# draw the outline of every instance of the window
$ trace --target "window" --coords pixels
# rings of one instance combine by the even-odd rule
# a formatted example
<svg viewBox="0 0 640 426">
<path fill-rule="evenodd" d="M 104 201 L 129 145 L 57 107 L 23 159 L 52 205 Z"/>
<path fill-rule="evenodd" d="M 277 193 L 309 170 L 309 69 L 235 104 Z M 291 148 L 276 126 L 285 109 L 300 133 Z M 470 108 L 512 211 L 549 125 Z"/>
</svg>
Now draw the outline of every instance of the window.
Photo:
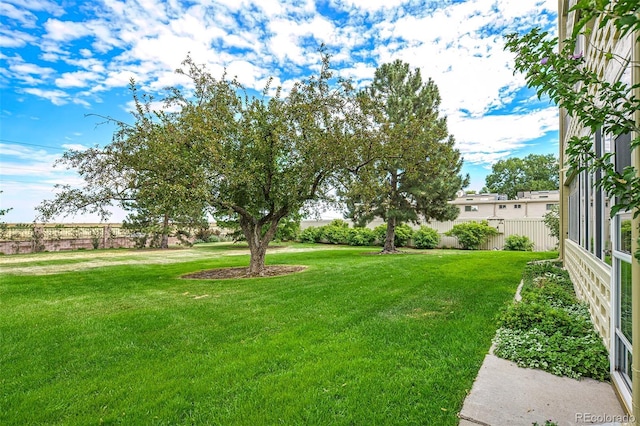
<svg viewBox="0 0 640 426">
<path fill-rule="evenodd" d="M 615 171 L 618 173 L 623 174 L 625 168 L 631 166 L 631 137 L 630 133 L 626 133 L 617 137 L 614 142 L 615 148 Z"/>
<path fill-rule="evenodd" d="M 612 292 L 614 331 L 614 376 L 620 378 L 630 392 L 631 388 L 632 340 L 632 306 L 631 302 L 632 276 L 631 270 L 632 258 L 630 245 L 631 241 L 630 235 L 632 214 L 627 212 L 618 212 L 614 218 L 614 241 L 612 253 L 613 279 Z"/>
<path fill-rule="evenodd" d="M 580 179 L 579 175 L 574 178 L 569 187 L 568 230 L 568 238 L 577 243 L 579 240 L 580 205 L 579 202 L 579 188 L 578 184 Z"/>
<path fill-rule="evenodd" d="M 478 210 L 478 206 L 474 205 L 468 205 L 466 206 L 465 207 L 465 212 L 479 211 Z"/>
<path fill-rule="evenodd" d="M 507 206 L 503 204 L 500 204 L 499 207 L 499 209 L 506 209 Z"/>
<path fill-rule="evenodd" d="M 514 204 L 514 208 L 517 209 L 521 209 L 522 205 L 521 207 L 521 204 Z"/>
<path fill-rule="evenodd" d="M 613 325 L 612 347 L 614 352 L 612 357 L 613 365 L 613 380 L 625 386 L 617 386 L 622 389 L 622 395 L 627 391 L 629 396 L 625 396 L 625 400 L 629 403 L 632 390 L 632 365 L 638 361 L 632 359 L 633 345 L 632 336 L 632 303 L 632 288 L 634 284 L 632 277 L 632 270 L 633 258 L 631 246 L 631 228 L 633 213 L 628 211 L 618 211 L 612 219 L 611 252 L 612 278 L 611 292 L 612 298 L 612 313 L 611 317 Z M 609 146 L 615 153 L 615 171 L 622 174 L 625 167 L 631 166 L 631 139 L 630 134 L 624 134 L 614 138 L 611 134 Z M 629 84 L 631 66 L 627 66 L 620 80 Z M 621 200 L 611 199 L 608 204 L 614 205 Z"/>
<path fill-rule="evenodd" d="M 611 265 L 611 259 L 609 255 L 611 249 L 610 224 L 610 210 L 608 206 L 608 199 L 605 191 L 597 187 L 597 182 L 600 182 L 602 178 L 602 171 L 598 170 L 594 173 L 589 175 L 589 197 L 588 206 L 584 206 L 590 210 L 589 234 L 590 236 L 590 251 L 598 258 Z M 612 144 L 609 140 L 612 136 L 602 133 L 601 129 L 597 129 L 594 135 L 594 149 L 596 156 L 600 158 L 608 151 Z"/>
<path fill-rule="evenodd" d="M 557 204 L 546 204 L 546 210 L 549 211 L 553 209 Z"/>
</svg>

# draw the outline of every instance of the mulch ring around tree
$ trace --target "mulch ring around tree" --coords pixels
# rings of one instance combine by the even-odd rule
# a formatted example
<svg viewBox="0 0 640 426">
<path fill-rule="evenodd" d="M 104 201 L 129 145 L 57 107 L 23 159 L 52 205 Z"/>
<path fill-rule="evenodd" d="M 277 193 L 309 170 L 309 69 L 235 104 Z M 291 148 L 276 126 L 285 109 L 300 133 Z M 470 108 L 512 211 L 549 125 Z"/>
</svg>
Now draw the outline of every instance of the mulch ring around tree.
<svg viewBox="0 0 640 426">
<path fill-rule="evenodd" d="M 189 279 L 226 279 L 249 278 L 254 278 L 258 276 L 248 274 L 248 267 L 233 267 L 231 268 L 221 268 L 201 271 L 199 272 L 183 275 L 182 278 Z M 265 265 L 262 275 L 259 277 L 267 277 L 282 276 L 291 274 L 305 270 L 308 266 L 292 265 Z"/>
</svg>

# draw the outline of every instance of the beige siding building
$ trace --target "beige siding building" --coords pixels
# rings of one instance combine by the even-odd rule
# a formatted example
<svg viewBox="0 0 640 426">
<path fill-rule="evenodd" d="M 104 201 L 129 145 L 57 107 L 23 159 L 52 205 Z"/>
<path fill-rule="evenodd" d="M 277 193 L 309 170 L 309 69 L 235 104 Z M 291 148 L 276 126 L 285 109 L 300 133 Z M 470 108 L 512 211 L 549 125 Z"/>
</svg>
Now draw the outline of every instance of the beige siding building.
<svg viewBox="0 0 640 426">
<path fill-rule="evenodd" d="M 461 195 L 449 203 L 457 206 L 460 211 L 458 219 L 510 219 L 533 218 L 541 218 L 559 203 L 559 191 L 530 191 L 518 193 L 517 199 L 511 200 L 507 200 L 504 195 L 490 193 L 488 194 L 477 194 Z"/>
<path fill-rule="evenodd" d="M 615 167 L 619 171 L 626 166 L 633 165 L 637 172 L 640 168 L 640 152 L 631 150 L 630 143 L 638 135 L 630 133 L 617 136 L 600 131 L 592 132 L 560 108 L 560 163 L 565 165 L 560 174 L 560 215 L 561 229 L 560 254 L 579 294 L 589 305 L 592 318 L 610 353 L 612 381 L 628 412 L 634 416 L 637 424 L 640 419 L 640 313 L 640 264 L 631 255 L 639 249 L 637 245 L 639 220 L 629 211 L 621 211 L 612 217 L 608 194 L 597 188 L 596 183 L 600 178 L 599 173 L 569 173 L 566 163 L 567 143 L 572 136 L 587 136 L 593 139 L 593 149 L 597 156 L 615 154 Z M 606 23 L 592 22 L 587 25 L 593 30 L 579 36 L 577 49 L 584 54 L 584 65 L 609 82 L 621 81 L 629 85 L 640 83 L 640 47 L 637 41 L 640 34 L 634 32 L 622 36 L 612 21 Z M 563 42 L 572 32 L 580 18 L 572 8 L 577 0 L 559 0 L 559 39 Z M 639 126 L 640 118 L 636 112 L 636 126 Z M 588 91 L 591 87 L 579 87 L 576 89 Z M 640 90 L 636 89 L 634 97 L 640 97 Z"/>
</svg>

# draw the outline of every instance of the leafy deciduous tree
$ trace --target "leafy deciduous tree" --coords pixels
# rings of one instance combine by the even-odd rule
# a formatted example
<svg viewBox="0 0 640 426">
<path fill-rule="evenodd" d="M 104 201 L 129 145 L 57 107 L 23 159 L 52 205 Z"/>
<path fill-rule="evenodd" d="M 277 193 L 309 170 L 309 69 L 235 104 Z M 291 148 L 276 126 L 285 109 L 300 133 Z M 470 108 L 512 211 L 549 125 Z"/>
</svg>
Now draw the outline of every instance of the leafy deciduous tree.
<svg viewBox="0 0 640 426">
<path fill-rule="evenodd" d="M 507 195 L 509 199 L 514 199 L 519 191 L 555 190 L 559 188 L 559 167 L 557 158 L 552 154 L 545 155 L 531 154 L 523 158 L 510 158 L 498 161 L 492 167 L 492 172 L 485 179 L 485 186 L 482 191 L 485 192 L 492 192 Z"/>
<path fill-rule="evenodd" d="M 164 229 L 169 218 L 197 218 L 208 207 L 219 220 L 237 223 L 245 237 L 251 252 L 249 275 L 259 275 L 263 273 L 266 249 L 276 233 L 279 222 L 285 218 L 294 218 L 309 202 L 327 197 L 337 172 L 347 165 L 367 124 L 361 114 L 350 82 L 334 79 L 329 66 L 329 56 L 322 50 L 322 64 L 319 75 L 296 83 L 286 98 L 278 87 L 271 96 L 269 84 L 260 96 L 250 96 L 236 80 L 214 78 L 207 70 L 188 57 L 177 72 L 189 78 L 193 84 L 191 92 L 171 87 L 165 102 L 165 111 L 151 111 L 149 100 L 139 101 L 136 89 L 132 86 L 136 108 L 134 125 L 120 123 L 113 142 L 104 148 L 66 152 L 62 162 L 78 170 L 86 184 L 81 190 L 66 186 L 54 201 L 44 202 L 39 209 L 48 217 L 64 212 L 93 211 L 108 215 L 106 207 L 114 202 L 134 212 L 132 220 L 144 221 L 151 217 L 162 217 Z"/>
<path fill-rule="evenodd" d="M 147 97 L 140 99 L 135 83 L 131 80 L 130 87 L 136 108 L 132 113 L 135 121 L 132 125 L 107 117 L 106 121 L 116 123 L 117 129 L 111 143 L 102 148 L 97 146 L 86 150 L 68 150 L 57 163 L 76 170 L 85 183 L 81 188 L 75 188 L 70 185 L 56 185 L 60 190 L 52 200 L 45 200 L 37 208 L 45 221 L 57 216 L 81 213 L 96 213 L 105 221 L 110 215 L 109 207 L 116 205 L 131 213 L 126 220 L 131 226 L 144 232 L 152 231 L 161 236 L 160 247 L 167 248 L 169 235 L 173 227 L 191 227 L 204 221 L 204 211 L 207 194 L 204 185 L 206 177 L 199 162 L 200 152 L 187 142 L 179 130 L 173 114 L 151 110 L 152 99 Z"/>
<path fill-rule="evenodd" d="M 322 51 L 322 65 L 319 75 L 296 83 L 286 97 L 279 88 L 269 97 L 270 86 L 266 87 L 261 97 L 247 95 L 243 87 L 234 81 L 216 79 L 204 68 L 187 59 L 181 72 L 193 80 L 195 89 L 191 97 L 174 88 L 172 104 L 180 109 L 180 123 L 190 143 L 206 145 L 205 166 L 209 175 L 208 187 L 210 204 L 214 210 L 216 218 L 237 223 L 242 231 L 251 251 L 249 275 L 260 275 L 264 268 L 266 250 L 275 235 L 280 221 L 294 216 L 310 202 L 327 197 L 332 186 L 336 173 L 347 165 L 363 124 L 355 98 L 355 93 L 349 82 L 335 80 L 330 69 L 328 56 Z"/>
</svg>

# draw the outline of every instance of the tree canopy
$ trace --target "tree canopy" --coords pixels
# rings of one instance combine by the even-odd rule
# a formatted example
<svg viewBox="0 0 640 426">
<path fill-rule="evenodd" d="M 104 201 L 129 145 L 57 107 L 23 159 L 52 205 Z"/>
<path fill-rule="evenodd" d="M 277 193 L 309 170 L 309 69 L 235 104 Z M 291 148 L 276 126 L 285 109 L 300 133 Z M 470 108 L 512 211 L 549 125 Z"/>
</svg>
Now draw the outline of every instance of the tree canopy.
<svg viewBox="0 0 640 426">
<path fill-rule="evenodd" d="M 359 95 L 364 100 L 365 109 L 376 130 L 376 137 L 361 141 L 365 144 L 358 151 L 359 159 L 357 168 L 351 169 L 340 195 L 348 207 L 348 216 L 361 225 L 366 224 L 378 216 L 387 222 L 387 233 L 383 252 L 395 252 L 394 240 L 395 227 L 401 223 L 432 219 L 443 220 L 453 219 L 458 215 L 458 209 L 448 203 L 460 189 L 467 185 L 468 179 L 459 175 L 462 163 L 459 151 L 454 148 L 454 138 L 448 133 L 446 117 L 440 116 L 439 109 L 441 98 L 436 84 L 430 79 L 423 81 L 419 69 L 411 70 L 409 65 L 397 59 L 394 63 L 382 64 L 376 71 L 372 84 Z"/>
<path fill-rule="evenodd" d="M 166 228 L 170 221 L 200 218 L 205 210 L 224 221 L 237 223 L 244 235 L 251 251 L 249 274 L 258 275 L 263 272 L 266 250 L 281 220 L 295 216 L 312 201 L 328 197 L 338 172 L 352 164 L 359 140 L 367 133 L 368 121 L 364 118 L 350 82 L 333 78 L 328 56 L 323 50 L 319 74 L 296 83 L 286 95 L 281 88 L 266 86 L 261 94 L 253 95 L 234 79 L 212 77 L 206 68 L 187 58 L 178 72 L 192 82 L 192 89 L 170 88 L 162 110 L 152 110 L 150 99 L 140 100 L 135 85 L 131 87 L 136 107 L 133 125 L 115 121 L 118 127 L 112 142 L 104 148 L 67 152 L 61 163 L 77 169 L 86 184 L 81 188 L 63 187 L 54 200 L 43 202 L 39 209 L 47 218 L 63 212 L 94 211 L 107 216 L 106 207 L 114 203 L 132 212 L 131 221 L 141 223 L 158 217 Z"/>
<path fill-rule="evenodd" d="M 514 199 L 519 191 L 557 190 L 559 187 L 559 166 L 557 158 L 552 154 L 545 155 L 531 154 L 523 158 L 514 157 L 497 161 L 492 167 L 492 172 L 485 177 L 485 186 L 481 192 L 490 192 L 502 194 L 506 194 L 509 199 Z"/>
<path fill-rule="evenodd" d="M 77 171 L 84 183 L 79 189 L 70 185 L 57 185 L 59 191 L 53 200 L 45 200 L 37 208 L 45 221 L 57 216 L 81 213 L 96 213 L 105 221 L 111 214 L 109 207 L 118 206 L 131 213 L 125 221 L 144 231 L 161 235 L 160 247 L 168 248 L 168 235 L 174 227 L 191 227 L 204 221 L 207 194 L 203 185 L 206 181 L 199 160 L 199 153 L 192 149 L 178 129 L 179 124 L 173 114 L 151 110 L 152 99 L 145 96 L 140 97 L 134 81 L 130 81 L 130 86 L 135 108 L 132 112 L 134 123 L 130 124 L 107 117 L 107 121 L 116 124 L 117 128 L 111 143 L 103 147 L 96 146 L 85 150 L 68 150 L 57 163 Z"/>
<path fill-rule="evenodd" d="M 180 120 L 191 143 L 207 145 L 206 166 L 208 173 L 209 202 L 217 219 L 237 221 L 251 249 L 250 274 L 260 274 L 264 266 L 264 258 L 268 244 L 274 238 L 279 220 L 296 214 L 310 202 L 327 197 L 337 173 L 347 165 L 364 121 L 360 119 L 354 91 L 349 83 L 334 79 L 330 69 L 328 56 L 324 55 L 319 75 L 296 83 L 287 95 L 278 87 L 268 97 L 271 87 L 267 86 L 261 96 L 249 96 L 238 82 L 214 79 L 205 69 L 187 60 L 183 72 L 195 82 L 194 97 L 185 97 L 178 90 L 174 91 L 173 102 L 181 108 Z"/>
</svg>

